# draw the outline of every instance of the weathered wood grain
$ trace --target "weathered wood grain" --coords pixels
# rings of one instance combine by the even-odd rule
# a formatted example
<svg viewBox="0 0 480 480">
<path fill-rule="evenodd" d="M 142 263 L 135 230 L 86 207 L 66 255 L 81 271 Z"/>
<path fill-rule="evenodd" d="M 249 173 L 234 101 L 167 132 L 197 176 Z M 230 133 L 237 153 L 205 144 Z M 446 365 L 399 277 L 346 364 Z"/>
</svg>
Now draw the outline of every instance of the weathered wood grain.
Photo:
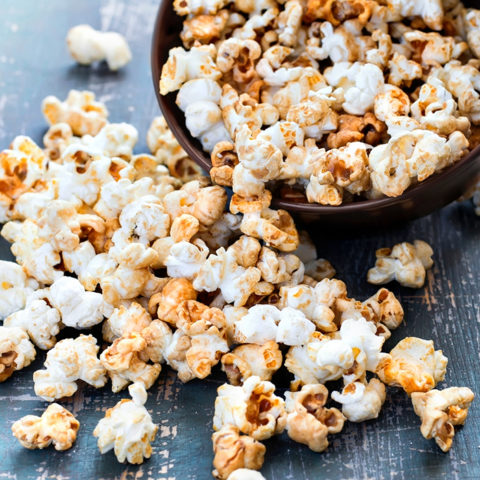
<svg viewBox="0 0 480 480">
<path fill-rule="evenodd" d="M 158 114 L 149 69 L 150 37 L 158 0 L 86 0 L 71 2 L 56 0 L 1 0 L 0 5 L 0 148 L 5 148 L 17 133 L 28 134 L 39 142 L 46 128 L 40 110 L 40 102 L 48 93 L 64 98 L 70 88 L 93 90 L 109 107 L 111 121 L 131 121 L 141 134 L 137 151 L 145 150 L 145 134 L 152 117 Z M 210 478 L 212 456 L 210 443 L 211 423 L 216 387 L 225 380 L 220 371 L 207 380 L 182 385 L 166 368 L 150 392 L 147 407 L 160 427 L 151 459 L 141 466 L 118 465 L 112 453 L 100 456 L 92 432 L 105 410 L 127 394 L 114 395 L 106 388 L 98 391 L 83 385 L 72 399 L 62 403 L 76 414 L 81 424 L 77 442 L 69 452 L 27 451 L 12 438 L 9 426 L 24 414 L 39 414 L 47 404 L 33 394 L 32 372 L 42 366 L 44 357 L 41 353 L 35 363 L 0 386 L 0 479 L 111 479 L 201 480 Z M 346 281 L 352 296 L 362 299 L 371 295 L 376 289 L 365 281 L 366 271 L 374 263 L 374 249 L 404 240 L 423 239 L 434 245 L 435 264 L 424 289 L 411 290 L 391 285 L 404 304 L 406 320 L 387 343 L 387 350 L 407 334 L 433 339 L 449 358 L 449 366 L 444 386 L 465 385 L 480 393 L 479 365 L 480 319 L 480 222 L 468 203 L 452 205 L 426 218 L 383 232 L 341 234 L 326 230 L 319 224 L 313 233 L 321 255 L 332 261 L 338 271 L 338 277 Z M 390 388 L 387 401 L 379 419 L 362 424 L 348 424 L 342 433 L 331 437 L 331 446 L 323 454 L 315 454 L 282 435 L 267 442 L 267 455 L 263 473 L 268 480 L 347 479 L 408 480 L 417 478 L 459 480 L 480 478 L 480 404 L 478 399 L 472 407 L 465 427 L 458 430 L 451 453 L 443 454 L 432 441 L 424 440 L 419 431 L 419 420 L 414 414 L 409 399 L 400 391 Z M 119 31 L 127 37 L 133 52 L 133 60 L 122 72 L 110 73 L 103 65 L 92 69 L 75 65 L 68 56 L 63 40 L 68 28 L 79 23 L 88 23 L 95 27 Z M 6 242 L 0 241 L 0 258 L 11 258 Z"/>
</svg>

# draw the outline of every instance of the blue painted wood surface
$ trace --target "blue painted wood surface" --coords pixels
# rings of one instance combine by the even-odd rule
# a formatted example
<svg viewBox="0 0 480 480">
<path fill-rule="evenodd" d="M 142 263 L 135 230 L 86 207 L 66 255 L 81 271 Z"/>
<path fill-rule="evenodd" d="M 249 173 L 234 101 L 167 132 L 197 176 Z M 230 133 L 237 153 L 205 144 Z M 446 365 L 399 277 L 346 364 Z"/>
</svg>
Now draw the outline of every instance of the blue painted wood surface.
<svg viewBox="0 0 480 480">
<path fill-rule="evenodd" d="M 159 113 L 152 85 L 149 66 L 150 38 L 158 2 L 151 0 L 83 0 L 79 1 L 41 0 L 0 0 L 0 148 L 6 148 L 16 134 L 27 134 L 39 142 L 46 128 L 40 109 L 41 100 L 50 93 L 63 99 L 71 88 L 93 90 L 108 106 L 111 121 L 126 121 L 134 124 L 141 134 L 136 151 L 146 151 L 145 134 L 151 119 Z M 106 409 L 127 396 L 126 392 L 113 395 L 108 388 L 99 391 L 83 385 L 73 398 L 62 403 L 76 415 L 81 424 L 77 442 L 71 450 L 62 453 L 54 450 L 30 451 L 22 448 L 10 434 L 12 422 L 26 414 L 40 414 L 47 404 L 33 394 L 32 372 L 42 366 L 44 356 L 40 354 L 34 364 L 0 385 L 0 479 L 109 479 L 201 480 L 210 478 L 212 456 L 210 438 L 215 390 L 225 379 L 218 370 L 211 378 L 182 385 L 166 367 L 150 393 L 147 406 L 160 429 L 153 447 L 153 457 L 142 466 L 118 465 L 112 452 L 100 456 L 92 431 Z M 348 286 L 350 295 L 360 299 L 369 297 L 376 289 L 365 281 L 367 269 L 374 263 L 374 249 L 401 241 L 419 238 L 428 241 L 435 250 L 435 264 L 424 288 L 417 290 L 404 289 L 395 284 L 390 287 L 400 298 L 405 309 L 405 322 L 385 345 L 387 350 L 403 337 L 410 335 L 433 339 L 450 359 L 446 380 L 441 386 L 468 386 L 479 393 L 480 223 L 469 202 L 454 204 L 425 218 L 381 233 L 361 234 L 313 233 L 321 255 L 330 260 Z M 419 422 L 406 395 L 397 389 L 389 389 L 386 403 L 379 419 L 361 424 L 348 423 L 340 434 L 331 437 L 331 445 L 325 453 L 317 454 L 289 440 L 285 434 L 266 442 L 267 452 L 263 473 L 268 480 L 424 479 L 480 479 L 480 399 L 473 404 L 465 427 L 458 429 L 452 450 L 446 455 L 432 441 L 424 440 L 419 431 Z M 104 66 L 89 68 L 77 66 L 68 55 L 64 41 L 67 29 L 78 23 L 88 23 L 97 28 L 117 30 L 127 37 L 133 53 L 133 61 L 122 71 L 112 74 Z M 0 258 L 12 258 L 3 239 L 0 243 Z"/>
</svg>

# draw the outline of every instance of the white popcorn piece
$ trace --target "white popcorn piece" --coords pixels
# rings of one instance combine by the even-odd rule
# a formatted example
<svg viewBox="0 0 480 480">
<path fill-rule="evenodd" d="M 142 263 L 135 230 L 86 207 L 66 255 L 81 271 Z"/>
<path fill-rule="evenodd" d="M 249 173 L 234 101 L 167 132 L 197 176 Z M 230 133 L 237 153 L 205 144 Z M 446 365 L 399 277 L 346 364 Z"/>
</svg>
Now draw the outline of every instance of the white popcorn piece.
<svg viewBox="0 0 480 480">
<path fill-rule="evenodd" d="M 205 243 L 202 240 L 198 239 L 192 243 L 185 241 L 183 241 L 173 244 L 169 250 L 169 254 L 165 262 L 165 266 L 167 267 L 167 272 L 170 277 L 177 278 L 183 277 L 191 280 L 204 268 L 209 254 L 209 250 Z"/>
<path fill-rule="evenodd" d="M 240 343 L 253 343 L 261 345 L 269 341 L 276 340 L 277 336 L 277 326 L 280 321 L 281 313 L 275 306 L 269 305 L 253 305 L 241 319 L 235 322 L 235 339 Z M 286 327 L 285 322 L 283 326 Z"/>
<path fill-rule="evenodd" d="M 84 329 L 89 328 L 102 322 L 104 318 L 110 316 L 113 312 L 113 307 L 104 301 L 102 294 L 93 292 L 86 291 L 79 281 L 71 277 L 62 277 L 55 282 L 49 289 L 48 297 L 52 306 L 60 312 L 61 320 L 64 325 L 78 329 Z"/>
<path fill-rule="evenodd" d="M 134 126 L 127 123 L 109 123 L 101 129 L 99 133 L 94 136 L 86 135 L 82 138 L 82 142 L 89 148 L 91 152 L 96 152 L 111 157 L 119 157 L 128 161 L 132 157 L 133 149 L 138 139 L 138 131 Z"/>
<path fill-rule="evenodd" d="M 51 161 L 58 161 L 67 147 L 71 144 L 80 141 L 79 137 L 74 137 L 70 125 L 66 123 L 58 123 L 50 126 L 50 127 L 43 137 L 43 142 L 45 147 L 45 151 Z"/>
<path fill-rule="evenodd" d="M 54 348 L 49 351 L 44 365 L 45 369 L 35 371 L 33 376 L 35 393 L 42 398 L 48 401 L 71 396 L 76 392 L 77 388 L 76 380 L 81 380 L 97 388 L 103 387 L 107 380 L 103 366 L 97 357 L 99 348 L 94 337 L 90 335 L 81 335 L 75 339 L 64 339 L 57 343 Z"/>
<path fill-rule="evenodd" d="M 368 283 L 379 284 L 384 284 L 394 280 L 398 281 L 401 285 L 412 288 L 419 288 L 424 285 L 426 274 L 426 270 L 431 268 L 433 264 L 432 256 L 433 252 L 432 248 L 425 242 L 420 240 L 415 240 L 413 244 L 405 242 L 396 245 L 392 248 L 383 248 L 376 251 L 377 260 L 375 266 L 368 271 L 367 276 Z"/>
<path fill-rule="evenodd" d="M 442 2 L 442 0 L 388 0 L 387 5 L 393 15 L 397 15 L 402 18 L 407 17 L 413 17 L 420 16 L 427 26 L 434 30 L 441 30 L 443 25 L 443 18 L 444 12 Z"/>
<path fill-rule="evenodd" d="M 74 59 L 79 63 L 83 65 L 89 65 L 95 62 L 105 60 L 110 70 L 116 71 L 124 66 L 131 60 L 132 56 L 128 44 L 123 36 L 115 32 L 104 32 L 98 31 L 85 24 L 74 26 L 69 30 L 66 40 L 69 52 Z"/>
<path fill-rule="evenodd" d="M 420 429 L 423 436 L 427 439 L 434 438 L 437 444 L 443 452 L 447 452 L 451 448 L 455 431 L 453 426 L 463 425 L 467 417 L 470 405 L 474 398 L 474 394 L 468 387 L 451 387 L 443 390 L 434 390 L 424 393 L 416 392 L 412 393 L 412 403 L 416 414 L 421 417 L 422 423 Z"/>
<path fill-rule="evenodd" d="M 23 417 L 12 425 L 12 430 L 13 434 L 25 448 L 32 449 L 43 449 L 53 444 L 56 450 L 63 451 L 71 448 L 76 439 L 77 434 L 80 424 L 74 416 L 67 410 L 57 403 L 53 403 L 47 407 L 40 417 L 33 415 L 28 415 Z"/>
<path fill-rule="evenodd" d="M 129 393 L 133 400 L 122 400 L 113 407 L 107 410 L 104 418 L 100 420 L 92 434 L 98 438 L 98 446 L 101 453 L 106 453 L 113 449 L 118 461 L 122 463 L 126 461 L 132 464 L 142 464 L 145 458 L 150 458 L 152 451 L 151 443 L 154 441 L 158 428 L 153 422 L 151 417 L 144 405 L 147 400 L 147 392 L 141 383 L 135 383 L 129 387 Z"/>
<path fill-rule="evenodd" d="M 13 313 L 25 307 L 27 297 L 38 287 L 38 283 L 34 279 L 28 278 L 20 266 L 13 262 L 0 260 L 0 319 L 4 319 Z"/>
<path fill-rule="evenodd" d="M 245 23 L 241 15 L 238 22 L 241 26 L 233 31 L 233 37 L 244 39 L 256 39 L 258 34 L 274 22 L 278 15 L 278 10 L 276 7 L 276 3 L 272 0 L 266 0 L 263 2 L 246 2 L 245 6 L 247 10 L 254 9 L 254 11 Z M 242 0 L 237 0 L 236 3 L 238 4 L 242 3 Z M 243 5 L 239 10 L 244 10 Z"/>
<path fill-rule="evenodd" d="M 390 139 L 388 143 L 373 148 L 369 156 L 369 164 L 372 170 L 371 175 L 372 184 L 375 190 L 379 191 L 388 196 L 392 197 L 401 195 L 415 180 L 422 181 L 438 171 L 458 161 L 464 154 L 468 146 L 468 141 L 463 133 L 456 131 L 450 135 L 448 139 L 441 137 L 435 133 L 425 130 L 415 130 L 399 135 Z"/>
<path fill-rule="evenodd" d="M 179 89 L 186 81 L 198 78 L 206 78 L 216 80 L 220 79 L 221 73 L 215 63 L 216 49 L 214 45 L 202 45 L 186 51 L 181 47 L 172 48 L 169 52 L 169 57 L 162 69 L 160 84 L 160 91 L 162 95 Z"/>
<path fill-rule="evenodd" d="M 407 337 L 400 341 L 389 354 L 382 359 L 379 364 L 376 372 L 385 384 L 402 387 L 409 394 L 416 392 L 425 392 L 435 387 L 437 383 L 444 379 L 448 360 L 443 354 L 441 350 L 435 351 L 433 341 L 428 341 L 414 337 Z"/>
<path fill-rule="evenodd" d="M 311 335 L 315 330 L 315 325 L 309 320 L 306 317 L 302 312 L 290 307 L 287 307 L 280 311 L 280 321 L 278 325 L 276 336 L 276 341 L 285 345 L 293 346 L 306 344 Z"/>
<path fill-rule="evenodd" d="M 227 4 L 227 0 L 187 0 L 183 1 L 179 0 L 175 0 L 173 3 L 175 11 L 179 15 L 187 15 L 194 14 L 192 15 L 203 14 L 215 14 Z"/>
<path fill-rule="evenodd" d="M 35 349 L 30 341 L 27 333 L 22 328 L 5 326 L 0 326 L 0 383 L 9 378 L 15 371 L 20 370 L 28 366 L 35 359 L 36 353 Z"/>
<path fill-rule="evenodd" d="M 234 471 L 228 476 L 227 480 L 265 480 L 265 477 L 259 472 L 255 470 L 241 468 Z"/>
<path fill-rule="evenodd" d="M 255 78 L 256 74 L 255 69 L 255 62 L 261 56 L 262 52 L 261 46 L 254 40 L 231 37 L 221 42 L 218 48 L 217 59 L 217 65 L 222 73 L 226 73 L 232 71 L 234 81 L 241 83 L 246 83 Z"/>
<path fill-rule="evenodd" d="M 276 86 L 282 86 L 291 81 L 299 79 L 302 74 L 303 68 L 301 67 L 291 67 L 281 66 L 283 62 L 292 52 L 292 48 L 276 45 L 264 52 L 262 58 L 257 62 L 256 71 L 267 85 Z"/>
<path fill-rule="evenodd" d="M 342 105 L 346 112 L 355 115 L 363 115 L 373 108 L 375 95 L 382 89 L 384 82 L 383 73 L 376 65 L 370 64 L 340 62 L 325 70 L 324 75 L 328 83 L 333 87 L 337 87 L 341 86 L 344 90 L 344 96 L 345 100 Z"/>
<path fill-rule="evenodd" d="M 388 83 L 394 85 L 399 86 L 404 83 L 408 85 L 414 80 L 421 77 L 423 72 L 421 66 L 417 62 L 410 60 L 404 55 L 395 51 L 387 63 L 390 71 L 388 78 Z"/>
<path fill-rule="evenodd" d="M 349 421 L 356 422 L 361 422 L 377 418 L 385 400 L 386 392 L 385 385 L 376 378 L 372 378 L 367 384 L 357 381 L 346 385 L 343 389 L 341 393 L 334 391 L 331 395 L 332 399 L 342 404 L 342 412 Z"/>
<path fill-rule="evenodd" d="M 23 329 L 28 335 L 35 345 L 44 350 L 49 350 L 55 345 L 56 341 L 55 336 L 59 333 L 61 324 L 61 316 L 58 310 L 50 305 L 49 293 L 46 288 L 45 290 L 38 290 L 27 298 L 25 308 L 14 313 L 4 320 L 4 326 L 9 327 L 18 327 Z"/>
<path fill-rule="evenodd" d="M 303 8 L 299 0 L 290 0 L 285 3 L 284 9 L 278 17 L 277 24 L 277 29 L 279 32 L 278 38 L 280 43 L 287 46 L 296 46 L 298 39 L 298 35 L 302 22 Z"/>
<path fill-rule="evenodd" d="M 467 42 L 470 49 L 477 58 L 480 58 L 480 10 L 476 9 L 467 9 L 464 13 L 464 23 L 467 33 Z"/>
<path fill-rule="evenodd" d="M 253 376 L 246 380 L 242 386 L 223 385 L 218 388 L 213 423 L 214 430 L 218 431 L 226 424 L 235 425 L 241 432 L 250 436 L 256 440 L 264 440 L 283 432 L 286 422 L 285 402 L 274 394 L 275 387 L 271 382 L 261 381 L 259 377 Z"/>
<path fill-rule="evenodd" d="M 49 96 L 44 99 L 42 103 L 42 111 L 49 125 L 60 123 L 67 123 L 71 128 L 74 135 L 82 136 L 87 134 L 91 135 L 95 135 L 107 124 L 108 111 L 103 103 L 95 101 L 95 96 L 92 92 L 84 91 L 71 90 L 68 95 L 66 100 L 62 102 L 57 98 L 53 96 Z"/>
<path fill-rule="evenodd" d="M 325 408 L 324 406 L 328 397 L 328 391 L 324 385 L 304 385 L 300 391 L 296 392 L 286 392 L 286 408 L 288 413 L 286 430 L 290 438 L 300 443 L 305 444 L 312 450 L 316 452 L 322 452 L 327 448 L 329 443 L 327 437 L 328 434 L 341 432 L 344 424 L 345 418 L 339 410 L 335 408 Z"/>
</svg>

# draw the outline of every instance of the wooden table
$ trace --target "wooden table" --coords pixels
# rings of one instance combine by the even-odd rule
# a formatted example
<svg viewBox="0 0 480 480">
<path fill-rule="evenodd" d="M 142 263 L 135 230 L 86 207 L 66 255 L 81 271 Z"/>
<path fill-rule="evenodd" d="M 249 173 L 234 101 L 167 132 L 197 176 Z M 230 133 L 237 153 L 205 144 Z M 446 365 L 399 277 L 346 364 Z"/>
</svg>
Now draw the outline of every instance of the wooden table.
<svg viewBox="0 0 480 480">
<path fill-rule="evenodd" d="M 149 58 L 151 33 L 158 0 L 95 0 L 67 1 L 53 0 L 2 0 L 0 4 L 0 148 L 6 148 L 16 134 L 28 134 L 39 143 L 46 128 L 40 109 L 41 100 L 50 93 L 63 99 L 71 88 L 92 90 L 107 104 L 112 122 L 126 121 L 134 124 L 140 132 L 137 152 L 146 151 L 145 136 L 150 120 L 159 113 L 150 76 Z M 21 447 L 11 435 L 10 428 L 13 421 L 27 414 L 40 414 L 47 404 L 33 394 L 32 372 L 42 366 L 44 355 L 40 353 L 35 363 L 0 386 L 0 479 L 109 479 L 201 480 L 210 478 L 212 456 L 210 440 L 215 389 L 225 380 L 221 371 L 204 381 L 194 381 L 183 386 L 166 367 L 150 391 L 148 407 L 160 429 L 153 447 L 153 457 L 142 466 L 119 465 L 112 452 L 100 456 L 92 431 L 106 409 L 127 396 L 127 391 L 114 395 L 107 388 L 98 391 L 83 385 L 72 399 L 62 403 L 76 415 L 81 424 L 78 440 L 71 450 L 61 453 L 54 450 L 30 451 Z M 370 296 L 376 289 L 365 281 L 367 269 L 374 263 L 374 249 L 406 240 L 424 239 L 434 247 L 436 264 L 429 273 L 426 287 L 416 290 L 404 289 L 395 284 L 389 287 L 400 297 L 405 309 L 405 321 L 386 344 L 387 351 L 406 335 L 432 339 L 450 359 L 446 380 L 441 386 L 468 386 L 479 393 L 480 223 L 469 202 L 454 204 L 425 218 L 381 233 L 337 234 L 319 228 L 314 234 L 321 255 L 329 259 L 348 286 L 350 295 L 360 299 Z M 475 400 L 464 428 L 458 429 L 452 450 L 444 455 L 432 441 L 424 440 L 419 431 L 419 422 L 406 395 L 397 389 L 389 389 L 386 403 L 378 420 L 359 424 L 348 423 L 340 434 L 330 437 L 331 443 L 326 453 L 316 454 L 291 440 L 284 434 L 266 442 L 267 452 L 263 473 L 268 480 L 343 479 L 480 479 L 480 400 Z M 97 28 L 119 31 L 126 36 L 133 52 L 133 61 L 120 73 L 111 73 L 103 66 L 92 69 L 78 66 L 68 56 L 64 41 L 67 30 L 78 23 L 88 23 Z M 0 243 L 0 258 L 11 258 L 7 243 Z"/>
</svg>

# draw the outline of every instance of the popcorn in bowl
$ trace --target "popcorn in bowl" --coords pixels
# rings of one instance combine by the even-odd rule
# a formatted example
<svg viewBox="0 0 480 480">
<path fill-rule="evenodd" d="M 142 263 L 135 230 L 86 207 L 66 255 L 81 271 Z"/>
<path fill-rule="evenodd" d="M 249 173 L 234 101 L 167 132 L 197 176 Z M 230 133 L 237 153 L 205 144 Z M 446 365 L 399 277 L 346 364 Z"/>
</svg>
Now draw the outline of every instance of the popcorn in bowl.
<svg viewBox="0 0 480 480">
<path fill-rule="evenodd" d="M 162 69 L 159 86 L 161 96 L 177 91 L 177 104 L 184 113 L 186 127 L 192 137 L 199 139 L 205 152 L 211 157 L 211 177 L 219 185 L 231 186 L 244 202 L 254 202 L 268 190 L 287 201 L 289 189 L 294 188 L 301 201 L 323 205 L 339 205 L 360 200 L 399 196 L 412 186 L 458 162 L 470 149 L 471 125 L 478 123 L 478 85 L 479 17 L 477 9 L 465 9 L 461 3 L 445 8 L 439 0 L 413 1 L 297 2 L 273 2 L 174 2 L 174 11 L 183 18 L 182 46 L 171 49 Z M 405 105 L 401 110 L 383 99 L 392 97 L 392 91 Z"/>
</svg>

